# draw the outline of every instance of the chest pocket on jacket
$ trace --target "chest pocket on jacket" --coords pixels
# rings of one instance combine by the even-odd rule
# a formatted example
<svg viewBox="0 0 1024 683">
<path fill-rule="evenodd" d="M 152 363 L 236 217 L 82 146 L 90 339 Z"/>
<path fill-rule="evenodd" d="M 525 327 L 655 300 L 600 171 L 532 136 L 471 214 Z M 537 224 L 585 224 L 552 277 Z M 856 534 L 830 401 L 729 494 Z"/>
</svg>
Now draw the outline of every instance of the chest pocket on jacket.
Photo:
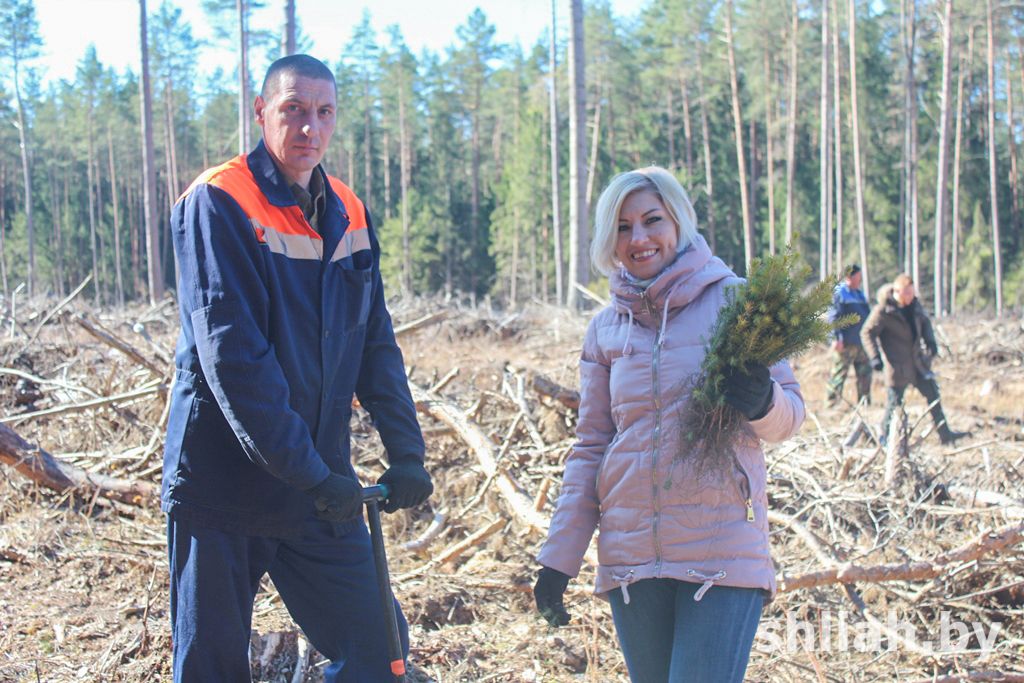
<svg viewBox="0 0 1024 683">
<path fill-rule="evenodd" d="M 371 306 L 372 284 L 373 284 L 372 269 L 356 269 L 348 268 L 336 263 L 332 266 L 337 268 L 341 278 L 341 289 L 340 296 L 344 304 L 343 317 L 341 321 L 345 332 L 366 324 L 368 319 Z"/>
</svg>

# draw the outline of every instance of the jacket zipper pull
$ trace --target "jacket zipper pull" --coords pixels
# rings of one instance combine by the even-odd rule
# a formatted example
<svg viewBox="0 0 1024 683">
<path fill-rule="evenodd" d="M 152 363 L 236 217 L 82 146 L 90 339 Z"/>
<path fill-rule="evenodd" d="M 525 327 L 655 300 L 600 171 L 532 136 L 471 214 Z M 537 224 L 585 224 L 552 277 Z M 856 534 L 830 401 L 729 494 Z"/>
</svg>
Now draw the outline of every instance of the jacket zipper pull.
<svg viewBox="0 0 1024 683">
<path fill-rule="evenodd" d="M 747 515 L 746 514 L 746 518 L 748 522 L 754 522 L 755 518 L 754 511 L 751 498 L 747 498 L 745 502 Z"/>
</svg>

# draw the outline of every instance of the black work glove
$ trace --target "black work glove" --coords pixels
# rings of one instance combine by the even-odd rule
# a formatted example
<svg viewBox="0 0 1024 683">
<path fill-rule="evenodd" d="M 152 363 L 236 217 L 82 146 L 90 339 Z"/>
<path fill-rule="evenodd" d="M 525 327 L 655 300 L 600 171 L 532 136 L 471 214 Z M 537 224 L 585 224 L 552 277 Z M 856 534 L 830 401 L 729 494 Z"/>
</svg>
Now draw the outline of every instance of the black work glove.
<svg viewBox="0 0 1024 683">
<path fill-rule="evenodd" d="M 772 396 L 772 383 L 769 368 L 757 363 L 748 363 L 744 369 L 731 366 L 727 368 L 723 386 L 723 391 L 726 402 L 733 406 L 749 420 L 755 420 L 764 417 L 769 410 Z"/>
<path fill-rule="evenodd" d="M 533 591 L 537 607 L 540 613 L 549 624 L 556 627 L 567 625 L 570 620 L 570 616 L 564 606 L 563 599 L 570 577 L 562 572 L 542 565 Z"/>
<path fill-rule="evenodd" d="M 925 345 L 928 352 L 931 357 L 938 357 L 938 350 L 936 342 L 926 340 Z"/>
<path fill-rule="evenodd" d="M 871 359 L 870 363 L 872 370 L 876 372 L 881 372 L 884 368 L 884 364 L 882 359 L 880 356 L 876 356 Z"/>
<path fill-rule="evenodd" d="M 416 507 L 426 501 L 433 491 L 433 485 L 430 476 L 419 459 L 412 457 L 394 461 L 391 465 L 379 479 L 377 483 L 386 485 L 389 490 L 389 494 L 381 509 L 385 512 L 392 513 L 400 509 Z"/>
<path fill-rule="evenodd" d="M 360 516 L 363 502 L 361 487 L 358 482 L 351 478 L 337 474 L 331 472 L 325 480 L 308 491 L 313 497 L 317 517 L 330 522 L 343 522 Z"/>
</svg>

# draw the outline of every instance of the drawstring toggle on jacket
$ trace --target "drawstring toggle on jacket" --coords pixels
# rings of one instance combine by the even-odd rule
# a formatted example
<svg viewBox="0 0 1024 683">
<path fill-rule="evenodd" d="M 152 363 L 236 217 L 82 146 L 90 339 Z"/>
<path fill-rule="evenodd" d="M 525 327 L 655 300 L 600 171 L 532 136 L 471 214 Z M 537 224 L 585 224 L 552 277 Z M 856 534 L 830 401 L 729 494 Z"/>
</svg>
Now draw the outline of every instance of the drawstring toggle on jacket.
<svg viewBox="0 0 1024 683">
<path fill-rule="evenodd" d="M 703 585 L 698 589 L 694 595 L 694 601 L 699 602 L 707 591 L 714 585 L 714 582 L 725 578 L 727 574 L 723 569 L 712 575 L 707 575 L 692 569 L 688 569 L 687 575 L 697 578 L 703 581 Z"/>
</svg>

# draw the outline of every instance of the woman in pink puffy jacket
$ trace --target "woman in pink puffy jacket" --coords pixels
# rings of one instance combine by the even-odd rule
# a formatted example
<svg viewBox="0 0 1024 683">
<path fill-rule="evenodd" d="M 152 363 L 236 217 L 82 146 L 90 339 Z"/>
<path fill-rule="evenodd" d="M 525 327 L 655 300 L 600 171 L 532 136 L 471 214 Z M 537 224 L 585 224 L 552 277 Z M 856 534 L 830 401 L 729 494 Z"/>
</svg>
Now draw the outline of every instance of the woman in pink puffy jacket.
<svg viewBox="0 0 1024 683">
<path fill-rule="evenodd" d="M 697 231 L 695 211 L 680 183 L 664 168 L 647 167 L 615 176 L 598 201 L 591 255 L 595 267 L 609 277 L 612 303 L 593 318 L 585 335 L 580 363 L 581 400 L 575 448 L 567 460 L 558 505 L 538 560 L 542 566 L 534 591 L 538 609 L 556 627 L 570 621 L 562 600 L 569 579 L 577 575 L 594 531 L 599 529 L 596 592 L 608 598 L 631 680 L 640 683 L 742 681 L 764 602 L 777 588 L 768 543 L 766 468 L 760 441 L 784 441 L 797 431 L 805 416 L 799 385 L 786 361 L 769 368 L 751 365 L 727 378 L 726 399 L 749 420 L 735 445 L 735 459 L 698 473 L 680 445 L 679 419 L 704 356 L 704 346 L 730 288 L 743 282 L 713 253 Z"/>
</svg>

